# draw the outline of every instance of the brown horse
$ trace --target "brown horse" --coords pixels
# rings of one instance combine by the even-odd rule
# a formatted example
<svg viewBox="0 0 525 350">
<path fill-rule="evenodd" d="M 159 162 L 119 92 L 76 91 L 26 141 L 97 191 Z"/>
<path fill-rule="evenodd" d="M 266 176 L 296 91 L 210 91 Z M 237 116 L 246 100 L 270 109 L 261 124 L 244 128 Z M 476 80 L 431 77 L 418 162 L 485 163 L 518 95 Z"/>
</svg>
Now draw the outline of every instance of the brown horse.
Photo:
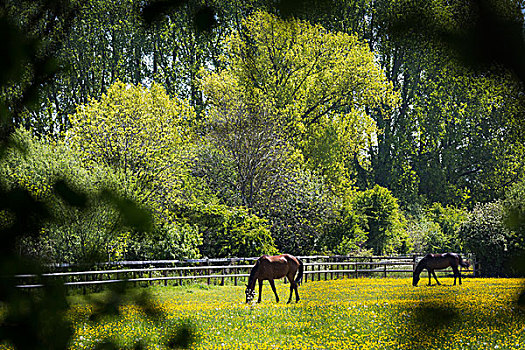
<svg viewBox="0 0 525 350">
<path fill-rule="evenodd" d="M 468 262 L 463 260 L 460 255 L 453 253 L 446 253 L 442 254 L 428 254 L 420 260 L 415 269 L 413 273 L 413 286 L 417 286 L 419 279 L 420 274 L 422 270 L 427 269 L 429 276 L 429 285 L 431 285 L 431 273 L 439 286 L 440 284 L 434 271 L 436 269 L 444 269 L 450 266 L 453 270 L 454 274 L 454 285 L 456 285 L 456 277 L 459 277 L 459 283 L 461 286 L 461 275 L 459 271 L 458 266 L 464 267 L 468 267 L 471 265 Z"/>
<path fill-rule="evenodd" d="M 276 302 L 279 302 L 279 298 L 275 288 L 274 279 L 282 278 L 286 276 L 290 283 L 290 295 L 287 303 L 291 302 L 293 290 L 295 292 L 296 298 L 296 302 L 299 301 L 298 287 L 303 275 L 303 264 L 301 260 L 289 254 L 285 254 L 274 256 L 263 255 L 257 260 L 251 271 L 245 292 L 246 296 L 246 303 L 249 303 L 255 297 L 255 284 L 257 280 L 259 283 L 259 290 L 258 303 L 261 303 L 263 280 L 268 280 L 276 298 Z M 294 281 L 294 276 L 298 270 L 297 278 Z"/>
</svg>

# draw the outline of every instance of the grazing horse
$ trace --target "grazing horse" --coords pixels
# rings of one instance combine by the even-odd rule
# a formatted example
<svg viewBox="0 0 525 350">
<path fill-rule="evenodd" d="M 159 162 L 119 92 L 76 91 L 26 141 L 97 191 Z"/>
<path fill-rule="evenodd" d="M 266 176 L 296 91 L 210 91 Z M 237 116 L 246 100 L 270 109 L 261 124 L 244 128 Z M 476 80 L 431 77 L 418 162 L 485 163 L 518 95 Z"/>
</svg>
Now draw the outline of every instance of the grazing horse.
<svg viewBox="0 0 525 350">
<path fill-rule="evenodd" d="M 419 277 L 422 270 L 427 269 L 429 276 L 429 285 L 431 285 L 431 273 L 439 286 L 440 284 L 434 271 L 436 269 L 444 269 L 450 266 L 453 270 L 454 274 L 454 285 L 456 285 L 456 277 L 459 277 L 459 283 L 461 286 L 461 275 L 459 271 L 458 266 L 464 267 L 468 267 L 471 265 L 468 262 L 463 260 L 460 255 L 453 253 L 446 253 L 442 254 L 428 254 L 420 260 L 415 269 L 413 273 L 413 286 L 417 286 L 417 284 L 420 278 Z"/>
<path fill-rule="evenodd" d="M 246 296 L 246 303 L 249 303 L 255 297 L 255 284 L 257 280 L 259 283 L 259 290 L 258 303 L 261 303 L 263 280 L 268 280 L 276 298 L 276 302 L 279 302 L 279 298 L 275 288 L 274 279 L 282 278 L 286 276 L 290 283 L 290 295 L 287 303 L 291 302 L 293 290 L 295 291 L 296 301 L 297 303 L 299 300 L 298 287 L 303 275 L 303 264 L 301 260 L 289 254 L 285 254 L 274 256 L 263 255 L 257 260 L 251 271 L 245 292 Z M 297 278 L 294 280 L 295 273 L 298 272 Z"/>
</svg>

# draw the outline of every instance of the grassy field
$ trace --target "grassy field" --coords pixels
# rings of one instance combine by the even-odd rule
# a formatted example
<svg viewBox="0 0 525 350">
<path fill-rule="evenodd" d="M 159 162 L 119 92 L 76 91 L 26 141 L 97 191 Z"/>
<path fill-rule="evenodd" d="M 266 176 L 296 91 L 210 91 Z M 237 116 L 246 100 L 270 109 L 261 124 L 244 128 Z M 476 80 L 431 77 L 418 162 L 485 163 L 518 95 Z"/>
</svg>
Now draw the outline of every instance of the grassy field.
<svg viewBox="0 0 525 350">
<path fill-rule="evenodd" d="M 370 279 L 363 278 L 313 282 L 300 286 L 299 291 L 302 299 L 299 303 L 286 305 L 289 287 L 280 281 L 276 283 L 281 300 L 277 305 L 269 285 L 265 282 L 262 304 L 248 305 L 244 303 L 244 288 L 231 286 L 155 287 L 148 288 L 155 299 L 154 309 L 165 311 L 167 317 L 158 323 L 144 317 L 143 312 L 134 306 L 122 306 L 120 318 L 101 320 L 90 320 L 91 307 L 76 301 L 71 314 L 76 326 L 72 349 L 92 349 L 106 339 L 114 340 L 123 348 L 132 348 L 139 343 L 146 348 L 158 349 L 171 326 L 183 323 L 195 326 L 197 338 L 190 348 L 197 349 L 525 349 L 525 310 L 520 310 L 514 303 L 525 281 L 516 279 L 464 279 L 462 286 L 452 286 L 452 279 L 441 278 L 442 286 L 427 286 L 423 283 L 415 289 L 408 278 Z"/>
</svg>

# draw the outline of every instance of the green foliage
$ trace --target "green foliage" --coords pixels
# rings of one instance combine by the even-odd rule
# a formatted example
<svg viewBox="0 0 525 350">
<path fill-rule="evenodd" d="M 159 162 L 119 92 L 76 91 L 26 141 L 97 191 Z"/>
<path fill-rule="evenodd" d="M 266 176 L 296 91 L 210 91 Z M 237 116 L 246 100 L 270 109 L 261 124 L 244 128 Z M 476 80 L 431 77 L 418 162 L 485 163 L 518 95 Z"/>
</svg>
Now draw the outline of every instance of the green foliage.
<svg viewBox="0 0 525 350">
<path fill-rule="evenodd" d="M 323 235 L 320 239 L 319 245 L 322 247 L 322 252 L 328 254 L 348 255 L 351 254 L 362 254 L 364 245 L 367 239 L 367 233 L 362 229 L 363 224 L 362 219 L 354 210 L 350 204 L 341 206 L 341 207 L 333 218 L 326 223 Z"/>
<path fill-rule="evenodd" d="M 181 224 L 175 223 L 161 223 L 156 225 L 151 233 L 134 240 L 130 240 L 126 246 L 126 259 L 131 260 L 166 260 L 170 259 L 174 260 L 195 259 L 201 256 L 200 251 L 198 248 L 202 243 L 202 234 L 199 232 L 198 227 L 187 224 Z"/>
<path fill-rule="evenodd" d="M 189 212 L 185 214 L 189 222 L 197 226 L 202 234 L 203 238 L 203 243 L 200 251 L 204 255 L 210 257 L 250 257 L 277 253 L 274 241 L 269 231 L 267 221 L 256 216 L 241 207 L 238 208 L 221 205 L 205 204 L 188 208 Z"/>
<path fill-rule="evenodd" d="M 501 197 L 508 184 L 523 176 L 523 149 L 519 128 L 524 105 L 521 85 L 514 75 L 501 66 L 492 64 L 481 67 L 464 65 L 465 49 L 475 45 L 491 44 L 493 39 L 500 36 L 498 44 L 510 40 L 503 33 L 480 20 L 499 21 L 497 11 L 489 10 L 498 3 L 506 7 L 510 2 L 483 1 L 482 10 L 477 4 L 461 1 L 408 2 L 410 1 L 378 1 L 373 5 L 374 21 L 366 31 L 372 40 L 371 44 L 386 75 L 399 93 L 400 104 L 393 114 L 371 113 L 382 133 L 378 136 L 378 144 L 369 151 L 372 161 L 372 176 L 366 179 L 392 190 L 403 206 L 418 203 L 424 205 L 435 202 L 472 208 L 476 202 L 487 202 Z M 503 51 L 490 50 L 490 55 L 499 56 Z M 509 13 L 516 13 L 518 6 L 511 6 Z M 504 30 L 514 28 L 515 23 L 508 23 Z M 481 32 L 487 34 L 489 40 L 483 41 Z"/>
<path fill-rule="evenodd" d="M 467 221 L 463 225 L 460 230 L 461 237 L 464 241 L 464 246 L 466 250 L 475 254 L 476 258 L 481 262 L 480 271 L 482 275 L 487 276 L 507 275 L 511 272 L 505 268 L 508 261 L 507 253 L 509 238 L 511 237 L 511 233 L 505 226 L 503 222 L 504 214 L 504 210 L 501 202 L 494 202 L 490 203 L 476 205 Z"/>
<path fill-rule="evenodd" d="M 433 221 L 427 217 L 424 217 L 416 221 L 411 221 L 407 226 L 408 241 L 410 246 L 410 251 L 416 254 L 437 253 L 447 251 L 450 249 L 443 249 L 451 244 L 450 237 L 446 236 L 441 229 L 440 225 Z"/>
<path fill-rule="evenodd" d="M 213 155 L 221 157 L 219 167 L 204 165 L 204 171 L 213 172 L 208 174 L 208 182 L 216 182 L 209 175 L 217 175 L 226 180 L 225 188 L 234 187 L 232 195 L 238 199 L 238 204 L 251 209 L 260 205 L 265 193 L 274 192 L 276 187 L 282 186 L 287 169 L 292 161 L 292 150 L 272 121 L 266 109 L 247 105 L 241 101 L 234 100 L 236 95 L 226 103 L 222 103 L 211 111 L 206 126 L 208 131 L 205 140 L 216 149 Z M 228 180 L 221 175 L 229 175 Z M 206 154 L 205 158 L 211 160 Z M 223 168 L 218 173 L 219 168 Z"/>
<path fill-rule="evenodd" d="M 519 84 L 508 82 L 510 77 L 496 71 L 479 75 L 472 71 L 456 67 L 454 63 L 436 62 L 428 72 L 428 76 L 419 83 L 419 93 L 414 98 L 414 115 L 418 121 L 419 128 L 416 142 L 420 144 L 419 151 L 421 163 L 416 168 L 421 180 L 419 188 L 429 199 L 445 203 L 459 205 L 471 205 L 479 201 L 485 202 L 502 196 L 508 183 L 514 181 L 522 176 L 524 150 L 518 126 L 513 120 L 523 113 L 521 101 L 507 96 L 519 96 Z"/>
<path fill-rule="evenodd" d="M 337 214 L 338 206 L 336 199 L 330 195 L 323 178 L 308 170 L 295 169 L 286 174 L 286 179 L 279 188 L 272 192 L 266 194 L 267 199 L 258 209 L 263 217 L 267 218 L 271 225 L 272 235 L 275 239 L 279 251 L 286 252 L 297 255 L 306 255 L 319 252 L 323 249 L 322 238 Z"/>
<path fill-rule="evenodd" d="M 72 263 L 114 260 L 121 260 L 126 258 L 149 259 L 174 258 L 179 259 L 199 257 L 198 247 L 201 243 L 200 235 L 195 227 L 164 220 L 160 216 L 154 221 L 149 214 L 152 210 L 121 196 L 131 190 L 122 187 L 126 183 L 113 169 L 92 163 L 89 167 L 82 161 L 82 157 L 63 143 L 53 143 L 32 138 L 27 131 L 19 130 L 14 138 L 19 149 L 23 149 L 23 156 L 15 149 L 11 150 L 0 164 L 0 171 L 3 187 L 8 189 L 17 188 L 26 189 L 33 197 L 46 203 L 53 219 L 43 225 L 34 239 L 26 238 L 20 242 L 21 250 L 28 255 L 40 258 L 47 262 L 62 263 Z M 9 216 L 5 213 L 1 216 L 8 226 Z"/>
<path fill-rule="evenodd" d="M 99 100 L 92 99 L 89 104 L 79 107 L 76 114 L 70 116 L 71 127 L 66 136 L 66 142 L 80 152 L 86 161 L 111 167 L 121 176 L 128 196 L 154 209 L 156 215 L 166 215 L 165 211 L 173 201 L 182 196 L 188 175 L 185 163 L 192 136 L 191 126 L 195 120 L 195 111 L 184 102 L 177 99 L 171 99 L 160 85 L 154 84 L 149 88 L 117 82 L 110 87 L 107 93 L 101 96 Z"/>
<path fill-rule="evenodd" d="M 363 171 L 370 171 L 370 160 L 365 151 L 371 147 L 378 131 L 375 122 L 365 114 L 353 109 L 350 113 L 342 114 L 332 114 L 321 117 L 319 122 L 308 127 L 306 140 L 300 144 L 308 169 L 314 169 L 321 173 L 331 187 L 331 192 L 341 198 L 351 196 L 356 186 L 367 186 L 362 183 L 356 183 L 359 173 Z"/>
<path fill-rule="evenodd" d="M 504 224 L 512 231 L 507 244 L 508 254 L 511 260 L 512 258 L 512 269 L 523 276 L 525 273 L 525 182 L 522 181 L 513 185 L 506 193 L 505 199 L 503 200 L 504 214 Z"/>
<path fill-rule="evenodd" d="M 242 29 L 227 39 L 225 56 L 229 66 L 216 72 L 203 72 L 202 87 L 209 104 L 209 112 L 212 119 L 228 106 L 235 111 L 240 102 L 252 110 L 265 110 L 265 124 L 273 127 L 280 137 L 301 152 L 310 168 L 326 176 L 335 190 L 344 194 L 353 183 L 351 176 L 355 170 L 355 161 L 367 163 L 360 152 L 369 146 L 376 131 L 375 125 L 366 112 L 370 108 L 387 109 L 396 103 L 396 97 L 381 71 L 377 66 L 368 47 L 354 36 L 342 33 L 331 33 L 321 26 L 294 19 L 282 20 L 260 10 L 244 20 Z M 329 148 L 331 153 L 322 153 Z"/>
<path fill-rule="evenodd" d="M 462 224 L 467 220 L 468 214 L 466 210 L 450 206 L 443 206 L 439 203 L 434 203 L 431 207 L 426 209 L 417 217 L 411 220 L 408 226 L 409 243 L 411 244 L 411 250 L 415 253 L 423 254 L 428 253 L 451 252 L 463 252 L 463 240 L 459 233 Z"/>
<path fill-rule="evenodd" d="M 39 233 L 39 239 L 35 246 L 26 241 L 23 245 L 31 255 L 40 257 L 49 262 L 73 262 L 91 261 L 102 258 L 107 259 L 106 251 L 116 238 L 115 225 L 120 222 L 118 212 L 111 202 L 103 199 L 99 194 L 102 188 L 114 188 L 119 180 L 111 170 L 103 167 L 94 167 L 87 169 L 76 154 L 63 145 L 59 144 L 52 145 L 46 140 L 42 141 L 32 138 L 28 131 L 18 130 L 13 139 L 22 151 L 22 155 L 17 149 L 11 149 L 0 164 L 1 182 L 5 189 L 24 188 L 35 198 L 46 203 L 53 217 L 52 221 L 44 225 Z M 69 200 L 59 194 L 64 191 L 61 186 L 72 189 L 66 192 L 74 195 Z M 85 197 L 75 195 L 74 189 L 81 190 Z"/>
<path fill-rule="evenodd" d="M 456 237 L 458 231 L 461 226 L 466 220 L 468 215 L 465 209 L 455 207 L 451 206 L 444 206 L 439 203 L 435 203 L 426 211 L 426 215 L 433 221 L 439 224 L 443 232 L 447 236 L 452 237 Z M 458 251 L 462 250 L 460 247 Z"/>
<path fill-rule="evenodd" d="M 396 199 L 388 189 L 376 185 L 373 189 L 357 192 L 353 203 L 356 213 L 362 218 L 362 228 L 367 234 L 367 240 L 365 246 L 372 249 L 375 254 L 385 254 L 390 253 L 402 248 L 405 235 L 403 228 L 405 221 Z"/>
<path fill-rule="evenodd" d="M 194 110 L 182 101 L 175 99 L 171 99 L 160 85 L 154 84 L 149 88 L 117 82 L 108 89 L 107 93 L 102 95 L 99 100 L 91 99 L 87 105 L 79 106 L 76 113 L 70 116 L 72 126 L 65 138 L 73 146 L 82 151 L 85 158 L 93 162 L 107 165 L 132 175 L 141 181 L 145 181 L 169 168 L 176 166 L 176 156 L 180 154 L 183 143 L 188 141 L 191 136 L 191 129 L 187 127 L 195 121 L 195 115 Z"/>
</svg>

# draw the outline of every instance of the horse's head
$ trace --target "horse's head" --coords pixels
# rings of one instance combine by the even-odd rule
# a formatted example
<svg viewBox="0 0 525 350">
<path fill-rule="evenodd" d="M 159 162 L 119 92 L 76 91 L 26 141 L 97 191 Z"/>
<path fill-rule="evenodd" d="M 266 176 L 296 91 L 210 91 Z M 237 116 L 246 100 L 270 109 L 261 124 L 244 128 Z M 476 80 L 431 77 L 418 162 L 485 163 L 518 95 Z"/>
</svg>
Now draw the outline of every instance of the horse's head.
<svg viewBox="0 0 525 350">
<path fill-rule="evenodd" d="M 246 296 L 246 303 L 250 303 L 254 298 L 255 296 L 255 290 L 248 287 L 248 285 L 247 284 L 245 292 Z"/>
<path fill-rule="evenodd" d="M 413 276 L 413 286 L 417 286 L 418 282 L 420 279 L 419 274 L 414 273 Z"/>
</svg>

